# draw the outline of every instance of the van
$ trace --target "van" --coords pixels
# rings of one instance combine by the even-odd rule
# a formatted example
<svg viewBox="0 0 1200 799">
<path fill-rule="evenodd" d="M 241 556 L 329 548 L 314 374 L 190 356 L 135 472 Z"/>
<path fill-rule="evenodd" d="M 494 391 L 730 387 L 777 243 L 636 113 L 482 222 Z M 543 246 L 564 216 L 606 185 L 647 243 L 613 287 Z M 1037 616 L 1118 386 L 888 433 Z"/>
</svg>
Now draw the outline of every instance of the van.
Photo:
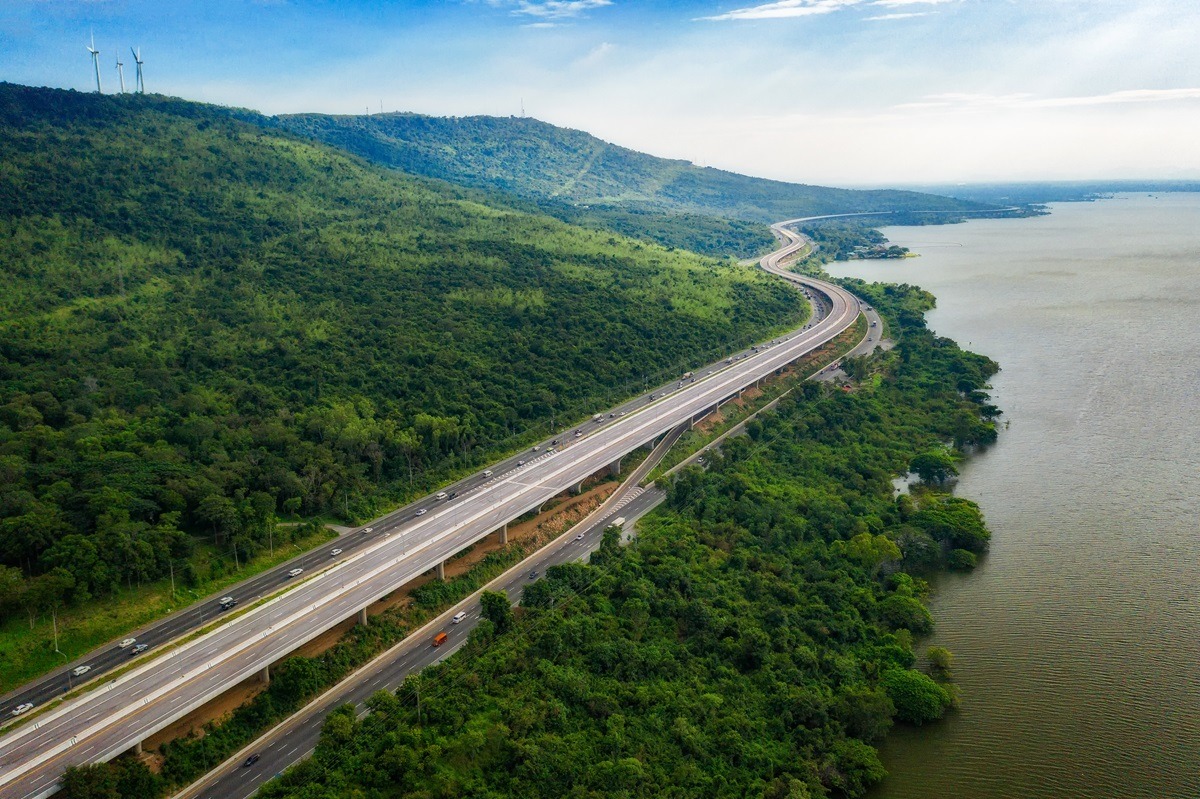
<svg viewBox="0 0 1200 799">
<path fill-rule="evenodd" d="M 458 624 L 465 620 L 467 616 L 466 612 L 460 610 L 451 620 L 453 624 Z"/>
<path fill-rule="evenodd" d="M 443 645 L 448 639 L 448 634 L 444 632 L 440 632 L 433 638 L 432 645 L 436 647 Z"/>
</svg>

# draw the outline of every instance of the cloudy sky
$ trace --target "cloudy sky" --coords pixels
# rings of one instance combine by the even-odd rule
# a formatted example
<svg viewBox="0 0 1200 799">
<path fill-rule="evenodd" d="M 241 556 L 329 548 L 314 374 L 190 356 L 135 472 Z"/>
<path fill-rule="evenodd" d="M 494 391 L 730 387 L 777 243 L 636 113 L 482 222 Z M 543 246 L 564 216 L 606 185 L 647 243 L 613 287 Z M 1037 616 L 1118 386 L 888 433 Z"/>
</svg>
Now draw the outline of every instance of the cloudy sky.
<svg viewBox="0 0 1200 799">
<path fill-rule="evenodd" d="M 767 177 L 839 185 L 1034 179 L 1200 178 L 1200 0 L 781 0 L 763 3 L 711 0 L 486 0 L 3 0 L 0 4 L 0 80 L 90 90 L 95 83 L 85 45 L 94 30 L 105 92 L 117 89 L 115 55 L 122 53 L 127 83 L 132 81 L 130 46 L 141 46 L 148 90 L 277 113 L 307 111 L 354 113 L 399 110 L 445 115 L 526 113 L 647 152 Z"/>
</svg>

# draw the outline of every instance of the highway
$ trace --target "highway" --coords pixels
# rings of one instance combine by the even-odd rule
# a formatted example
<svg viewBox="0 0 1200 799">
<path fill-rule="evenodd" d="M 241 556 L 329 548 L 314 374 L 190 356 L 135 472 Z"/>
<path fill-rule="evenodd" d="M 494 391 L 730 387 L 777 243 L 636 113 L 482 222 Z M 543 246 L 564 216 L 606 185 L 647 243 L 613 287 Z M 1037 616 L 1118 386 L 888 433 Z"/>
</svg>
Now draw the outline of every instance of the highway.
<svg viewBox="0 0 1200 799">
<path fill-rule="evenodd" d="M 454 500 L 424 502 L 427 513 L 405 519 L 400 513 L 389 517 L 388 526 L 366 535 L 370 540 L 351 555 L 296 587 L 164 656 L 108 681 L 0 738 L 0 795 L 22 798 L 49 795 L 66 765 L 111 758 L 268 665 L 494 530 L 674 427 L 694 418 L 839 334 L 857 319 L 860 304 L 852 295 L 835 286 L 784 273 L 786 278 L 823 295 L 827 313 L 806 329 L 712 368 L 623 416 L 616 412 L 573 433 L 560 434 L 559 448 L 528 453 L 523 464 L 509 462 L 464 483 Z M 804 246 L 804 238 L 784 230 L 791 243 L 764 259 L 763 267 L 779 273 L 778 260 Z"/>
<path fill-rule="evenodd" d="M 312 754 L 319 740 L 326 715 L 336 708 L 350 703 L 361 717 L 367 712 L 366 700 L 378 690 L 396 691 L 408 677 L 460 650 L 480 618 L 478 591 L 452 607 L 297 712 L 291 717 L 255 740 L 192 785 L 175 795 L 172 799 L 248 799 L 264 784 Z M 514 604 L 520 601 L 524 587 L 532 583 L 531 572 L 543 575 L 550 566 L 575 560 L 585 560 L 599 545 L 604 529 L 617 518 L 625 519 L 623 526 L 629 536 L 636 520 L 662 502 L 666 494 L 653 486 L 643 489 L 637 487 L 642 474 L 648 474 L 678 436 L 670 433 L 653 453 L 594 514 L 481 589 L 505 592 Z M 866 355 L 880 345 L 882 321 L 873 308 L 865 311 L 868 321 L 876 323 L 861 343 L 847 355 Z M 680 464 L 694 463 L 711 449 L 718 447 L 726 437 L 742 433 L 745 421 Z M 811 379 L 830 382 L 843 376 L 837 369 L 825 368 Z M 448 643 L 436 648 L 431 645 L 432 636 L 441 631 L 448 633 Z M 453 685 L 430 685 L 432 691 L 455 690 Z M 778 234 L 789 245 L 796 241 L 790 232 Z M 450 620 L 460 611 L 467 617 L 457 625 Z M 243 764 L 252 753 L 260 758 L 248 767 Z"/>
</svg>

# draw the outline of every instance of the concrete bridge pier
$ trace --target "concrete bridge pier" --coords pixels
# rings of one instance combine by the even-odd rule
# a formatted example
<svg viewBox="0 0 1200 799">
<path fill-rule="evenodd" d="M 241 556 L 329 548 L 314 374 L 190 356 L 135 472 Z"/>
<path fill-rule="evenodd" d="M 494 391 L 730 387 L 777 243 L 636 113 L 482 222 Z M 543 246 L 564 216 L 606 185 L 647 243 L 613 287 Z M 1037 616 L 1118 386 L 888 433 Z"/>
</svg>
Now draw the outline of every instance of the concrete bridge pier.
<svg viewBox="0 0 1200 799">
<path fill-rule="evenodd" d="M 436 569 L 436 574 L 438 579 L 444 582 L 446 580 L 445 573 L 445 561 L 442 561 L 437 564 Z"/>
<path fill-rule="evenodd" d="M 621 473 L 621 468 L 622 458 L 619 458 L 608 466 L 608 470 L 611 476 L 619 476 Z"/>
<path fill-rule="evenodd" d="M 259 680 L 264 684 L 269 685 L 271 680 L 270 671 L 270 666 L 268 665 L 263 667 L 259 674 Z"/>
<path fill-rule="evenodd" d="M 581 480 L 580 482 L 570 487 L 569 491 L 573 495 L 578 495 L 583 493 L 583 483 Z"/>
<path fill-rule="evenodd" d="M 367 608 L 366 607 L 359 609 L 357 616 L 357 622 L 359 625 L 366 626 L 368 623 L 368 617 Z"/>
<path fill-rule="evenodd" d="M 506 522 L 499 530 L 500 537 L 500 541 L 502 545 L 508 545 L 508 523 Z"/>
</svg>

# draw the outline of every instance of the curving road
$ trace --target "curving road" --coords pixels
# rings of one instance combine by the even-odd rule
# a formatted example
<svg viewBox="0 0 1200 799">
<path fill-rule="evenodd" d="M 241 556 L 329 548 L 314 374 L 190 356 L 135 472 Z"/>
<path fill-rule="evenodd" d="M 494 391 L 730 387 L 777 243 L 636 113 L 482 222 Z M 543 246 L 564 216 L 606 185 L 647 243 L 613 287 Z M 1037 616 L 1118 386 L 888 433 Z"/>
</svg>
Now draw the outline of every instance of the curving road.
<svg viewBox="0 0 1200 799">
<path fill-rule="evenodd" d="M 20 798 L 49 795 L 66 765 L 110 759 L 273 662 L 477 540 L 669 430 L 696 417 L 834 337 L 856 321 L 859 301 L 839 287 L 783 272 L 778 262 L 806 245 L 803 237 L 776 225 L 789 244 L 763 259 L 763 267 L 820 295 L 824 316 L 806 329 L 727 362 L 626 415 L 587 425 L 594 430 L 579 439 L 568 433 L 560 450 L 532 453 L 529 461 L 466 486 L 454 500 L 444 501 L 421 517 L 395 520 L 395 532 L 374 533 L 372 543 L 322 573 L 167 655 L 133 669 L 0 738 L 0 796 Z"/>
</svg>

